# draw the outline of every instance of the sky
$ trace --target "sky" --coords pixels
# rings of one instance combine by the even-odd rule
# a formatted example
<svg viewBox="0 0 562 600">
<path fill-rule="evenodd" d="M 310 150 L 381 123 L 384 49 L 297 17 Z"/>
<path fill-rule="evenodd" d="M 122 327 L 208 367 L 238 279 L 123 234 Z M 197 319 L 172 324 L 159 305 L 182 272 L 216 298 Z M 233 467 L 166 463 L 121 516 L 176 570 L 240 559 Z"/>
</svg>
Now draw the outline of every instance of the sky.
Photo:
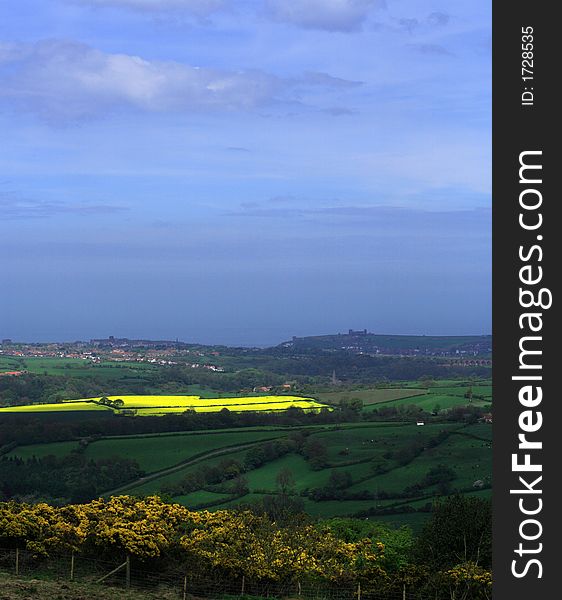
<svg viewBox="0 0 562 600">
<path fill-rule="evenodd" d="M 273 345 L 296 335 L 313 335 L 366 328 L 375 333 L 444 335 L 489 333 L 491 329 L 491 1 L 477 0 L 20 0 L 0 3 L 0 337 L 24 341 L 67 341 L 109 336 L 242 345 Z"/>
</svg>

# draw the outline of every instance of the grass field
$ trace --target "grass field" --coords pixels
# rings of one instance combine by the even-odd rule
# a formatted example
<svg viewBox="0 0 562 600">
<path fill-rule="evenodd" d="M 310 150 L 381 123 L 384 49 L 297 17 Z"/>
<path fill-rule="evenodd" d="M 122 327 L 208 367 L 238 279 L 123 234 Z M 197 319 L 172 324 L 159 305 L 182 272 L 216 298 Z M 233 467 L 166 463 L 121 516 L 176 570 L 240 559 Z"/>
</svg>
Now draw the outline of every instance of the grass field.
<svg viewBox="0 0 562 600">
<path fill-rule="evenodd" d="M 232 499 L 226 494 L 206 489 L 174 498 L 179 502 L 189 506 L 208 507 L 212 510 L 233 506 L 241 502 L 252 502 L 268 494 L 278 494 L 276 478 L 281 470 L 289 470 L 294 480 L 293 492 L 303 499 L 307 512 L 318 517 L 349 515 L 375 507 L 388 508 L 399 505 L 395 510 L 401 514 L 384 516 L 391 523 L 409 522 L 418 526 L 427 513 L 410 517 L 407 511 L 431 503 L 436 491 L 435 485 L 427 487 L 410 497 L 400 496 L 405 489 L 421 482 L 430 470 L 438 464 L 447 464 L 454 472 L 453 487 L 472 494 L 486 495 L 489 490 L 472 490 L 473 483 L 479 479 L 489 483 L 491 476 L 491 426 L 487 424 L 465 426 L 458 424 L 436 424 L 419 427 L 410 424 L 392 425 L 377 423 L 368 426 L 333 428 L 317 428 L 311 436 L 325 443 L 328 450 L 327 465 L 323 468 L 314 470 L 302 455 L 292 453 L 245 473 L 250 493 L 240 499 Z M 181 481 L 186 475 L 199 469 L 216 465 L 226 458 L 243 461 L 247 450 L 233 449 L 219 456 L 203 456 L 195 463 L 147 482 L 141 482 L 128 488 L 127 493 L 140 494 L 158 493 L 168 485 Z M 353 499 L 314 501 L 308 495 L 311 489 L 326 487 L 332 472 L 349 472 L 352 480 L 344 492 L 351 494 L 366 491 L 386 494 L 384 499 Z M 422 446 L 442 431 L 448 431 L 450 436 L 435 447 L 426 447 L 407 464 L 401 465 L 389 455 L 415 443 Z M 377 472 L 383 466 L 386 472 Z"/>
<path fill-rule="evenodd" d="M 225 433 L 205 434 L 186 434 L 174 436 L 158 437 L 142 437 L 130 439 L 108 439 L 95 442 L 89 445 L 85 453 L 87 457 L 92 459 L 109 458 L 116 456 L 125 456 L 134 457 L 145 472 L 150 473 L 163 469 L 187 460 L 195 456 L 225 447 L 240 445 L 257 441 L 274 439 L 286 435 L 286 432 L 258 431 L 242 432 L 230 431 Z"/>
<path fill-rule="evenodd" d="M 488 406 L 492 401 L 492 385 L 490 380 L 467 381 L 457 380 L 442 380 L 432 383 L 428 388 L 419 387 L 420 382 L 403 382 L 383 388 L 375 387 L 364 389 L 340 389 L 332 391 L 324 391 L 313 394 L 314 398 L 322 402 L 337 406 L 343 401 L 361 400 L 364 412 L 368 412 L 382 408 L 415 405 L 428 412 L 448 410 L 460 406 L 470 405 L 480 407 Z M 470 388 L 472 392 L 472 400 L 465 396 Z"/>
<path fill-rule="evenodd" d="M 415 405 L 428 412 L 442 411 L 461 406 L 471 405 L 477 407 L 484 407 L 492 403 L 492 389 L 491 380 L 475 382 L 465 381 L 445 380 L 434 384 L 425 390 L 414 388 L 389 388 L 374 390 L 372 391 L 386 393 L 381 395 L 371 402 L 364 402 L 364 411 L 374 410 L 384 407 L 397 407 L 411 405 Z M 472 400 L 464 395 L 472 389 Z M 354 396 L 355 392 L 348 392 L 352 398 L 361 396 Z M 393 391 L 397 396 L 392 397 Z"/>
<path fill-rule="evenodd" d="M 1 356 L 0 361 L 0 371 L 19 370 L 24 370 L 30 373 L 64 376 L 79 377 L 101 376 L 105 378 L 117 380 L 121 379 L 142 377 L 143 372 L 155 371 L 158 367 L 148 363 L 103 361 L 95 364 L 88 360 L 75 358 L 27 357 L 17 357 Z"/>
<path fill-rule="evenodd" d="M 325 465 L 314 469 L 302 454 L 293 452 L 244 473 L 249 492 L 241 498 L 234 498 L 227 488 L 210 486 L 173 498 L 186 506 L 214 510 L 254 501 L 278 493 L 277 477 L 281 470 L 289 470 L 294 481 L 291 493 L 299 497 L 310 514 L 318 517 L 347 516 L 375 509 L 392 511 L 396 514 L 377 514 L 372 518 L 394 524 L 408 524 L 417 531 L 430 513 L 417 511 L 432 503 L 439 486 L 423 484 L 429 471 L 437 465 L 445 465 L 453 470 L 450 488 L 479 497 L 490 497 L 492 425 L 427 421 L 423 427 L 417 426 L 410 415 L 409 422 L 355 422 L 301 428 L 326 448 Z M 291 396 L 222 396 L 209 388 L 189 386 L 190 395 L 108 396 L 111 401 L 122 400 L 122 406 L 101 406 L 97 397 L 51 404 L 38 404 L 0 409 L 0 414 L 26 414 L 81 419 L 90 415 L 111 416 L 122 413 L 139 416 L 173 414 L 193 410 L 199 412 L 228 411 L 283 411 L 294 405 L 309 411 L 332 410 L 343 400 L 361 399 L 365 413 L 383 408 L 416 405 L 428 412 L 442 412 L 458 406 L 487 406 L 492 403 L 493 389 L 490 380 L 443 380 L 428 382 L 401 382 L 384 388 L 371 387 L 355 390 L 339 386 L 307 397 Z M 90 459 L 135 458 L 146 475 L 125 487 L 123 493 L 139 495 L 159 493 L 180 482 L 190 473 L 215 466 L 228 458 L 243 463 L 250 447 L 268 440 L 286 438 L 295 428 L 249 427 L 244 429 L 106 437 L 89 443 L 82 451 Z M 80 447 L 78 440 L 17 447 L 8 456 L 25 458 L 67 455 Z M 68 367 L 68 360 L 25 359 L 25 368 L 31 372 L 47 372 L 75 375 L 98 367 L 77 360 Z M 319 500 L 315 492 L 328 486 L 332 473 L 349 475 L 340 499 Z M 126 377 L 139 377 L 145 366 L 119 364 L 99 367 Z M 0 369 L 21 369 L 21 360 L 10 362 L 0 357 Z M 404 462 L 404 452 L 415 445 L 417 451 Z M 477 480 L 484 481 L 485 489 L 473 488 Z M 434 440 L 442 431 L 448 434 L 435 445 Z M 472 398 L 466 396 L 471 388 Z"/>
<path fill-rule="evenodd" d="M 316 517 L 347 516 L 373 509 L 386 509 L 397 513 L 380 515 L 385 521 L 395 524 L 409 524 L 417 530 L 429 513 L 411 512 L 432 503 L 438 486 L 425 484 L 410 495 L 405 495 L 405 490 L 423 482 L 429 471 L 437 465 L 446 465 L 453 470 L 452 489 L 483 497 L 489 496 L 489 489 L 474 489 L 473 483 L 481 479 L 488 488 L 491 480 L 491 425 L 484 423 L 465 425 L 458 423 L 429 423 L 422 427 L 409 423 L 364 422 L 302 428 L 310 438 L 322 443 L 327 450 L 323 468 L 313 468 L 303 455 L 293 452 L 244 473 L 249 493 L 236 499 L 223 489 L 207 487 L 173 498 L 186 506 L 216 510 L 254 501 L 279 492 L 277 478 L 281 470 L 288 470 L 292 476 L 291 493 L 301 498 L 307 511 Z M 155 435 L 122 436 L 110 437 L 91 442 L 84 450 L 86 457 L 94 459 L 118 457 L 134 458 L 145 472 L 145 476 L 123 488 L 120 492 L 135 495 L 160 493 L 198 470 L 208 470 L 228 458 L 243 463 L 250 446 L 274 439 L 285 439 L 294 428 L 255 427 L 251 428 Z M 23 458 L 66 455 L 78 447 L 78 441 L 16 447 L 9 455 Z M 311 493 L 328 485 L 332 473 L 349 474 L 342 499 L 313 500 Z M 400 458 L 404 450 L 413 447 L 417 451 L 404 463 Z M 376 495 L 372 498 L 362 496 L 365 492 Z"/>
<path fill-rule="evenodd" d="M 193 432 L 162 436 L 117 437 L 98 440 L 91 442 L 84 451 L 86 457 L 94 460 L 112 458 L 117 456 L 134 458 L 145 473 L 151 473 L 177 464 L 201 454 L 207 453 L 221 448 L 239 445 L 286 436 L 286 431 L 282 430 L 276 431 L 255 429 L 251 431 L 245 430 L 241 431 L 231 430 L 209 433 Z M 79 446 L 77 442 L 56 442 L 47 444 L 39 444 L 17 447 L 8 454 L 9 457 L 17 457 L 25 459 L 34 457 L 41 458 L 51 455 L 60 457 L 68 454 Z"/>
<path fill-rule="evenodd" d="M 15 457 L 23 459 L 36 458 L 42 458 L 46 456 L 51 456 L 62 457 L 67 455 L 71 452 L 79 447 L 78 442 L 72 441 L 68 441 L 64 442 L 56 442 L 44 444 L 39 444 L 20 446 L 13 450 L 6 455 L 9 457 Z"/>
<path fill-rule="evenodd" d="M 139 482 L 135 485 L 129 486 L 126 491 L 127 494 L 138 495 L 156 494 L 161 492 L 164 487 L 169 484 L 178 482 L 188 474 L 196 470 L 201 467 L 206 467 L 215 466 L 226 458 L 243 461 L 247 450 L 239 450 L 233 449 L 224 454 L 207 457 L 203 457 L 199 460 L 194 461 L 193 463 L 185 466 L 170 474 L 166 474 L 147 482 Z"/>
<path fill-rule="evenodd" d="M 427 389 L 403 388 L 368 388 L 370 389 L 349 390 L 345 390 L 330 392 L 322 392 L 315 395 L 318 400 L 333 404 L 339 404 L 343 400 L 347 400 L 358 399 L 362 401 L 364 406 L 368 406 L 382 402 L 384 402 L 423 395 L 430 393 Z"/>
</svg>

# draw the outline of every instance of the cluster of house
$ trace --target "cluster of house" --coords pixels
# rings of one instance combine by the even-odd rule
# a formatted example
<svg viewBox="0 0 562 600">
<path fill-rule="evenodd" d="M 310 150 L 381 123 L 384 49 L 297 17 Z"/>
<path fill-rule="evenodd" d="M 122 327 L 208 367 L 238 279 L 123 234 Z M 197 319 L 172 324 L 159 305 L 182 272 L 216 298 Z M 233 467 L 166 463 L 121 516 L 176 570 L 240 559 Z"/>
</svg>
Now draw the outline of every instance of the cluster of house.
<svg viewBox="0 0 562 600">
<path fill-rule="evenodd" d="M 272 391 L 274 386 L 257 386 L 252 389 L 253 393 L 258 393 L 262 392 L 265 393 L 270 392 Z M 290 383 L 288 382 L 276 387 L 280 388 L 283 390 L 291 390 L 294 383 Z"/>
<path fill-rule="evenodd" d="M 17 371 L 10 371 L 0 372 L 0 377 L 11 376 L 20 376 L 28 372 L 24 370 L 19 370 Z"/>
</svg>

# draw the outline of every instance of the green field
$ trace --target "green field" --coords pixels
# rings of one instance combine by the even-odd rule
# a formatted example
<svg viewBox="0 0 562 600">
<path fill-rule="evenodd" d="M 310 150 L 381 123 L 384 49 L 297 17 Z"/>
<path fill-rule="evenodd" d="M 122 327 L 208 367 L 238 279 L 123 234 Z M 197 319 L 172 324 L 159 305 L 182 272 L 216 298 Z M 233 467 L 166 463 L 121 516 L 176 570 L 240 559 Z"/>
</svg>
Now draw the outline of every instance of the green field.
<svg viewBox="0 0 562 600">
<path fill-rule="evenodd" d="M 441 411 L 461 406 L 471 405 L 477 407 L 484 407 L 492 403 L 492 386 L 490 380 L 476 381 L 443 380 L 436 382 L 431 382 L 431 386 L 424 388 L 420 387 L 418 382 L 403 382 L 399 385 L 390 385 L 386 387 L 375 387 L 355 389 L 344 388 L 332 391 L 323 391 L 312 394 L 316 400 L 337 406 L 344 401 L 361 400 L 364 412 L 368 412 L 382 408 L 415 405 L 427 412 Z M 465 396 L 469 390 L 473 391 L 471 400 Z"/>
<path fill-rule="evenodd" d="M 281 471 L 290 472 L 293 482 L 288 495 L 301 500 L 307 513 L 320 518 L 357 515 L 396 524 L 409 524 L 417 531 L 429 514 L 425 511 L 437 495 L 455 490 L 480 497 L 489 497 L 491 481 L 491 425 L 483 422 L 468 425 L 448 420 L 446 411 L 467 405 L 486 409 L 492 404 L 493 388 L 490 380 L 456 379 L 432 381 L 425 378 L 420 381 L 402 381 L 380 387 L 354 384 L 322 387 L 320 392 L 307 385 L 304 396 L 269 396 L 225 394 L 197 385 L 169 387 L 176 394 L 112 395 L 101 405 L 100 397 L 0 408 L 0 416 L 19 414 L 58 420 L 126 416 L 156 416 L 194 412 L 245 411 L 276 412 L 299 406 L 306 412 L 334 411 L 342 401 L 360 400 L 363 406 L 359 421 L 325 425 L 262 426 L 216 430 L 127 435 L 49 443 L 19 446 L 5 456 L 24 459 L 68 456 L 74 451 L 93 461 L 128 458 L 136 460 L 142 472 L 138 479 L 102 493 L 124 493 L 138 495 L 163 493 L 192 508 L 215 510 L 248 503 L 279 494 L 278 476 Z M 276 459 L 270 459 L 256 468 L 246 468 L 241 473 L 249 493 L 229 491 L 229 480 L 199 484 L 190 488 L 182 484 L 187 475 L 211 471 L 227 459 L 245 465 L 248 453 L 273 440 L 286 439 L 298 430 L 325 448 L 324 463 L 312 463 L 302 444 Z M 93 373 L 103 374 L 110 383 L 101 389 L 123 389 L 111 381 L 137 380 L 154 367 L 135 363 L 109 363 L 98 365 L 77 359 L 9 359 L 0 356 L 0 370 L 26 370 L 32 373 L 83 377 Z M 449 468 L 447 481 L 435 482 L 428 476 L 439 464 Z M 416 425 L 417 412 L 404 408 L 413 405 L 429 413 L 423 426 Z M 338 477 L 345 482 L 335 495 L 324 494 Z M 398 409 L 375 416 L 371 413 L 388 408 Z M 476 482 L 483 482 L 483 488 L 475 487 Z M 157 386 L 146 388 L 158 392 Z"/>
<path fill-rule="evenodd" d="M 310 436 L 324 442 L 328 448 L 327 463 L 323 468 L 315 469 L 299 454 L 292 453 L 244 473 L 250 492 L 241 498 L 234 499 L 224 492 L 204 489 L 174 498 L 179 502 L 200 508 L 207 506 L 211 509 L 223 508 L 260 499 L 264 495 L 278 493 L 276 478 L 281 470 L 290 470 L 294 480 L 293 493 L 302 498 L 308 513 L 317 516 L 350 515 L 376 507 L 396 510 L 398 515 L 384 516 L 391 522 L 401 522 L 401 514 L 409 522 L 415 522 L 418 517 L 409 518 L 407 511 L 423 507 L 434 498 L 437 490 L 435 485 L 431 485 L 408 497 L 401 496 L 405 489 L 421 482 L 430 470 L 438 464 L 445 464 L 454 470 L 454 479 L 450 482 L 453 489 L 458 489 L 466 493 L 488 495 L 489 489 L 480 490 L 472 488 L 475 481 L 482 480 L 488 487 L 491 480 L 491 426 L 486 424 L 464 426 L 459 424 L 434 424 L 421 427 L 409 424 L 395 425 L 376 423 L 369 426 L 335 428 L 319 427 Z M 208 448 L 207 454 L 199 454 L 193 463 L 182 466 L 173 472 L 156 473 L 150 481 L 141 481 L 128 487 L 126 492 L 140 495 L 160 492 L 168 486 L 182 480 L 187 474 L 217 465 L 226 458 L 243 462 L 247 449 L 227 448 L 219 455 L 213 455 L 211 448 L 219 449 L 218 438 L 216 444 L 201 444 L 200 448 Z M 315 501 L 309 495 L 312 490 L 326 486 L 332 472 L 349 472 L 352 483 L 344 490 L 348 495 L 365 491 L 386 494 L 377 499 L 350 499 Z M 407 464 L 401 465 L 388 454 L 397 452 L 413 443 L 418 443 L 424 449 Z M 121 445 L 123 440 L 105 440 L 106 444 L 114 443 L 113 449 L 120 452 L 131 452 L 133 445 Z M 432 448 L 423 446 L 442 431 L 450 433 L 445 440 Z M 243 440 L 256 442 L 259 438 L 244 433 Z M 139 457 L 149 461 L 149 454 L 139 453 Z M 171 449 L 169 457 L 178 456 Z M 277 432 L 280 439 L 287 433 Z M 225 444 L 233 439 L 226 437 Z M 378 472 L 383 467 L 387 472 Z M 271 435 L 270 431 L 260 435 Z"/>
<path fill-rule="evenodd" d="M 338 404 L 345 400 L 349 400 L 358 399 L 362 401 L 364 406 L 406 398 L 410 398 L 427 394 L 428 389 L 402 388 L 368 388 L 370 389 L 345 390 L 330 392 L 321 392 L 314 395 L 318 400 L 333 404 Z"/>
<path fill-rule="evenodd" d="M 13 450 L 6 455 L 9 457 L 15 457 L 23 459 L 36 458 L 42 458 L 46 456 L 53 456 L 60 457 L 68 455 L 71 452 L 79 447 L 78 442 L 74 441 L 67 441 L 63 442 L 58 442 L 20 446 Z"/>
<path fill-rule="evenodd" d="M 413 388 L 388 388 L 375 390 L 371 392 L 387 393 L 387 398 L 382 394 L 371 402 L 364 402 L 364 410 L 368 411 L 386 407 L 395 407 L 415 405 L 427 412 L 437 412 L 461 406 L 486 407 L 492 403 L 492 386 L 490 381 L 483 381 L 477 382 L 448 380 L 435 383 L 425 390 Z M 465 396 L 469 390 L 473 391 L 471 400 Z M 355 392 L 347 392 L 351 398 L 360 396 L 354 396 Z M 393 392 L 397 395 L 392 397 Z M 363 392 L 367 394 L 367 390 Z"/>
<path fill-rule="evenodd" d="M 275 439 L 286 435 L 285 430 L 273 431 L 269 429 L 261 430 L 257 428 L 251 431 L 230 430 L 213 433 L 204 433 L 194 432 L 162 436 L 115 437 L 93 441 L 87 445 L 84 451 L 85 456 L 93 460 L 117 457 L 130 457 L 135 459 L 143 471 L 150 473 L 164 469 L 190 459 L 196 456 L 222 448 L 246 444 L 264 440 Z M 67 455 L 78 446 L 77 442 L 55 442 L 48 444 L 38 444 L 18 447 L 11 451 L 8 456 L 24 458 Z"/>
<path fill-rule="evenodd" d="M 278 438 L 284 436 L 287 432 L 258 431 L 230 431 L 223 433 L 206 434 L 194 433 L 163 437 L 157 436 L 153 437 L 147 436 L 137 438 L 100 440 L 89 445 L 86 451 L 86 456 L 93 459 L 108 458 L 115 456 L 127 456 L 134 457 L 145 472 L 150 473 L 172 466 L 196 456 L 222 448 L 246 444 L 258 441 Z"/>
<path fill-rule="evenodd" d="M 159 367 L 148 363 L 103 361 L 99 363 L 93 363 L 89 360 L 77 358 L 25 357 L 17 357 L 1 356 L 0 361 L 0 371 L 24 370 L 30 373 L 44 375 L 42 374 L 72 377 L 92 377 L 96 376 L 116 380 L 132 378 L 137 380 L 144 373 L 153 372 Z"/>
<path fill-rule="evenodd" d="M 173 472 L 163 474 L 147 482 L 143 481 L 127 486 L 125 493 L 135 495 L 143 495 L 160 493 L 166 485 L 178 482 L 188 474 L 193 472 L 202 467 L 211 467 L 217 465 L 226 458 L 242 461 L 246 453 L 246 450 L 229 449 L 223 454 L 216 454 L 206 457 L 198 457 L 193 460 L 192 464 L 182 466 Z"/>
<path fill-rule="evenodd" d="M 134 458 L 145 473 L 140 479 L 108 492 L 141 495 L 165 492 L 171 486 L 177 486 L 187 475 L 209 470 L 227 459 L 237 461 L 242 465 L 251 447 L 275 440 L 286 439 L 296 428 L 326 448 L 325 463 L 318 469 L 297 450 L 242 473 L 248 488 L 248 494 L 236 497 L 220 486 L 208 486 L 175 496 L 174 500 L 193 508 L 219 509 L 259 500 L 265 496 L 279 494 L 277 479 L 282 470 L 290 472 L 293 480 L 290 494 L 301 499 L 307 512 L 321 518 L 339 515 L 350 516 L 364 511 L 385 510 L 392 513 L 373 516 L 391 523 L 408 523 L 417 529 L 429 513 L 416 512 L 431 503 L 438 492 L 437 484 L 423 482 L 435 465 L 447 465 L 452 471 L 450 489 L 485 497 L 489 495 L 492 469 L 491 458 L 491 425 L 484 423 L 467 425 L 460 423 L 428 423 L 423 426 L 402 422 L 363 422 L 295 428 L 255 427 L 251 428 L 148 435 L 115 436 L 92 441 L 80 450 L 90 459 Z M 80 446 L 76 441 L 16 447 L 7 456 L 25 458 L 67 455 Z M 315 499 L 315 491 L 328 488 L 334 473 L 344 474 L 348 479 L 343 489 L 341 499 L 330 498 Z M 404 460 L 404 453 L 410 448 L 416 448 L 412 455 Z M 473 488 L 478 479 L 484 483 L 484 489 Z"/>
</svg>

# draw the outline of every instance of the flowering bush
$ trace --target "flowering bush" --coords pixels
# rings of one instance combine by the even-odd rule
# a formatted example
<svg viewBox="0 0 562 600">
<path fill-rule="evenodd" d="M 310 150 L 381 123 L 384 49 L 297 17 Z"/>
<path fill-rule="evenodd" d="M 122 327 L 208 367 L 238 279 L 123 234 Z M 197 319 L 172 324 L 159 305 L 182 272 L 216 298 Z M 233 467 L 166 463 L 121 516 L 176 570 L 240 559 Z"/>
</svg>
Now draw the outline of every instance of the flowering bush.
<svg viewBox="0 0 562 600">
<path fill-rule="evenodd" d="M 403 584 L 419 588 L 429 585 L 453 593 L 455 598 L 470 598 L 486 600 L 491 595 L 491 574 L 474 563 L 467 562 L 445 571 L 430 573 L 417 565 L 404 565 L 389 574 L 386 569 L 385 545 L 373 538 L 357 538 L 351 542 L 340 538 L 329 527 L 306 524 L 280 525 L 250 511 L 191 511 L 182 505 L 166 503 L 156 496 L 140 499 L 128 496 L 119 496 L 108 499 L 97 499 L 86 504 L 55 507 L 42 503 L 33 505 L 13 502 L 0 503 L 0 547 L 24 547 L 44 557 L 62 550 L 80 552 L 87 556 L 112 555 L 122 557 L 126 554 L 156 566 L 161 558 L 169 565 L 181 566 L 192 574 L 216 578 L 238 578 L 243 576 L 252 581 L 288 582 L 295 581 L 321 581 L 334 585 L 342 585 L 360 582 L 368 590 L 380 592 Z"/>
<path fill-rule="evenodd" d="M 21 546 L 46 556 L 52 551 L 65 550 L 81 551 L 90 554 L 129 554 L 140 559 L 151 559 L 166 555 L 175 556 L 183 563 L 189 563 L 192 570 L 208 571 L 212 569 L 228 575 L 276 581 L 298 578 L 319 578 L 334 581 L 341 581 L 359 577 L 380 575 L 383 571 L 379 565 L 384 554 L 384 545 L 365 540 L 349 544 L 337 538 L 329 530 L 320 530 L 310 525 L 283 527 L 251 512 L 209 511 L 194 512 L 178 504 L 165 503 L 155 496 L 141 499 L 119 495 L 108 500 L 100 499 L 81 505 L 70 505 L 58 508 L 43 504 L 0 503 L 0 541 L 3 546 Z"/>
</svg>

